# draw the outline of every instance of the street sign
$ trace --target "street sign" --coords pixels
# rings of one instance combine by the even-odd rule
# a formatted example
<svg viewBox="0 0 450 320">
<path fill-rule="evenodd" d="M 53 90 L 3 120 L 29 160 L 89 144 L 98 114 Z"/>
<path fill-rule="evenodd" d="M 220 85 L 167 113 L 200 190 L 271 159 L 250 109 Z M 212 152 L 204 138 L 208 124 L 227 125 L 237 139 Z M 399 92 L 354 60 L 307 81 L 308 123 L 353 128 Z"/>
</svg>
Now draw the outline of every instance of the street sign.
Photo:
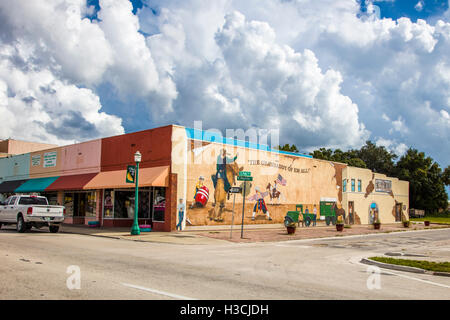
<svg viewBox="0 0 450 320">
<path fill-rule="evenodd" d="M 250 177 L 251 176 L 251 172 L 247 171 L 240 171 L 239 174 L 239 176 L 246 176 Z"/>
<path fill-rule="evenodd" d="M 242 181 L 253 181 L 253 177 L 247 176 L 239 176 L 238 175 L 237 180 Z"/>
<path fill-rule="evenodd" d="M 242 188 L 238 187 L 231 187 L 229 191 L 231 193 L 240 193 L 242 192 Z"/>
<path fill-rule="evenodd" d="M 132 165 L 128 165 L 127 168 L 126 179 L 126 183 L 135 183 L 136 167 L 137 166 Z"/>
</svg>

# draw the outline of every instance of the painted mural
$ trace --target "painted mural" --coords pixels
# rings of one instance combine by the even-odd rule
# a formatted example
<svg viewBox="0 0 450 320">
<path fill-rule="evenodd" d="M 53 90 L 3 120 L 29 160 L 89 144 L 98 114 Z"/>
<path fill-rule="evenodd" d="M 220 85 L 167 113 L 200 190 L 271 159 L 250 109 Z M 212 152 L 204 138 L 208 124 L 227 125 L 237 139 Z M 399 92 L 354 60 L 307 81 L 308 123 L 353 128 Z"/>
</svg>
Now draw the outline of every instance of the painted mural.
<svg viewBox="0 0 450 320">
<path fill-rule="evenodd" d="M 248 224 L 255 223 L 283 223 L 287 211 L 295 210 L 297 204 L 302 204 L 305 211 L 312 212 L 319 207 L 321 199 L 326 198 L 336 199 L 336 208 L 341 208 L 339 192 L 341 179 L 341 168 L 331 162 L 303 157 L 275 153 L 202 141 L 188 140 L 187 157 L 186 190 L 186 217 L 187 225 L 204 225 L 227 224 L 240 224 L 242 220 L 242 205 L 245 198 L 244 222 Z M 237 179 L 241 170 L 250 172 L 253 180 L 245 182 Z M 243 187 L 246 183 L 245 194 L 229 192 L 232 187 Z"/>
</svg>

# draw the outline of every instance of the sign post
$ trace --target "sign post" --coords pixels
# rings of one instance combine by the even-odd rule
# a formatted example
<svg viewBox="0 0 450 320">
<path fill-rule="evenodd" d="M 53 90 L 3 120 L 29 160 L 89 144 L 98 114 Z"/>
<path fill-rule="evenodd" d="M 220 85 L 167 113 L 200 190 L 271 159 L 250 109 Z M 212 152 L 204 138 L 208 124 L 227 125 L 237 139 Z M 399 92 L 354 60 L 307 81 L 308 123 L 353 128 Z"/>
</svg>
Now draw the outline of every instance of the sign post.
<svg viewBox="0 0 450 320">
<path fill-rule="evenodd" d="M 232 239 L 232 232 L 234 220 L 234 216 L 235 204 L 235 200 L 236 194 L 234 194 L 233 197 L 233 202 L 232 217 L 230 232 L 230 239 Z"/>
<path fill-rule="evenodd" d="M 231 187 L 229 191 L 231 193 L 233 193 L 233 204 L 232 217 L 230 233 L 230 239 L 232 239 L 232 232 L 234 221 L 235 203 L 235 201 L 236 193 L 240 193 L 242 192 L 242 188 L 238 187 Z"/>
<path fill-rule="evenodd" d="M 242 214 L 241 233 L 241 239 L 243 239 L 244 218 L 245 206 L 246 184 L 245 182 L 248 181 L 253 181 L 253 177 L 251 177 L 251 172 L 246 171 L 242 171 L 240 172 L 239 173 L 239 177 L 238 175 L 237 180 L 242 181 L 244 181 L 244 184 L 242 195 L 243 195 L 243 203 Z"/>
</svg>

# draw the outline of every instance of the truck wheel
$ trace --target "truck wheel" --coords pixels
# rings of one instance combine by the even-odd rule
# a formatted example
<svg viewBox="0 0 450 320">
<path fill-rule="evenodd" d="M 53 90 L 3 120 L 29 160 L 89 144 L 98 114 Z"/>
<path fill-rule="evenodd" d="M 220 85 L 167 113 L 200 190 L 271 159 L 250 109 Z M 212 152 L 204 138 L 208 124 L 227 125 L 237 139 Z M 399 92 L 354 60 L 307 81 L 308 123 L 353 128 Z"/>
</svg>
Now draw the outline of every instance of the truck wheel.
<svg viewBox="0 0 450 320">
<path fill-rule="evenodd" d="M 336 218 L 334 215 L 331 219 L 332 224 L 335 225 L 336 223 Z"/>
<path fill-rule="evenodd" d="M 311 218 L 310 217 L 306 217 L 304 222 L 306 227 L 309 227 L 311 223 Z"/>
<path fill-rule="evenodd" d="M 292 223 L 295 221 L 289 216 L 285 216 L 284 225 L 287 227 Z"/>
<path fill-rule="evenodd" d="M 52 233 L 57 233 L 59 230 L 59 226 L 56 226 L 52 225 L 54 226 L 49 226 L 49 231 Z"/>
<path fill-rule="evenodd" d="M 22 216 L 23 215 L 19 215 L 17 219 L 17 232 L 22 233 L 24 233 L 26 230 L 26 225 Z"/>
</svg>

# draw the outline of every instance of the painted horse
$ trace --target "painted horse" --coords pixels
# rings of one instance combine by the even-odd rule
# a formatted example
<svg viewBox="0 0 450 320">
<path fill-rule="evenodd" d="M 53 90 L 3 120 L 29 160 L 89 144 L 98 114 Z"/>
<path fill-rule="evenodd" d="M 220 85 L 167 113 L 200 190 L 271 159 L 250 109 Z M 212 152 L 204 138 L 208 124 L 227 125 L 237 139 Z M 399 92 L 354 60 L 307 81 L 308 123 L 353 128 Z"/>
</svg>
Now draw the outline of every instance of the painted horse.
<svg viewBox="0 0 450 320">
<path fill-rule="evenodd" d="M 275 198 L 276 199 L 279 201 L 277 201 L 279 204 L 280 198 L 281 196 L 282 198 L 282 193 L 279 191 L 274 187 L 272 187 L 271 183 L 268 183 L 267 187 L 266 185 L 266 189 L 267 191 L 268 189 L 270 198 L 271 204 Z"/>
<path fill-rule="evenodd" d="M 215 186 L 214 195 L 214 210 L 209 212 L 208 216 L 210 220 L 221 222 L 224 221 L 222 215 L 225 207 L 225 203 L 227 198 L 228 190 L 225 190 L 225 183 L 223 178 L 218 178 Z M 239 173 L 239 172 L 243 170 L 243 167 L 239 167 L 236 162 L 230 164 L 226 164 L 226 174 L 228 182 L 231 186 L 235 184 L 235 180 Z"/>
</svg>

